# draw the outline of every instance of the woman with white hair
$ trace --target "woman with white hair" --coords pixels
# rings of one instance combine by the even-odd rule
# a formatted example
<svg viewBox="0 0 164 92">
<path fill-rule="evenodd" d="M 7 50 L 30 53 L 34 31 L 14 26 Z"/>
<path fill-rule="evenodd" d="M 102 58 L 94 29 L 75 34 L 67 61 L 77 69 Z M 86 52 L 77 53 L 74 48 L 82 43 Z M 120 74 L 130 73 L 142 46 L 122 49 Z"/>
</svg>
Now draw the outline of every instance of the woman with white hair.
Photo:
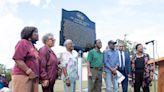
<svg viewBox="0 0 164 92">
<path fill-rule="evenodd" d="M 75 84 L 77 77 L 78 79 L 77 64 L 77 57 L 75 56 L 75 52 L 73 50 L 74 48 L 72 40 L 68 39 L 64 42 L 65 48 L 66 46 L 66 50 L 63 54 L 62 52 L 62 60 L 61 58 L 62 62 L 61 63 L 63 71 L 63 76 L 64 88 L 64 92 L 75 92 Z"/>
<path fill-rule="evenodd" d="M 39 50 L 40 62 L 40 78 L 42 86 L 43 92 L 53 92 L 53 88 L 56 80 L 58 76 L 58 65 L 59 63 L 55 54 L 52 50 L 51 48 L 54 46 L 55 42 L 55 40 L 53 34 L 49 33 L 47 34 L 45 34 L 42 39 L 44 44 L 46 44 Z"/>
</svg>

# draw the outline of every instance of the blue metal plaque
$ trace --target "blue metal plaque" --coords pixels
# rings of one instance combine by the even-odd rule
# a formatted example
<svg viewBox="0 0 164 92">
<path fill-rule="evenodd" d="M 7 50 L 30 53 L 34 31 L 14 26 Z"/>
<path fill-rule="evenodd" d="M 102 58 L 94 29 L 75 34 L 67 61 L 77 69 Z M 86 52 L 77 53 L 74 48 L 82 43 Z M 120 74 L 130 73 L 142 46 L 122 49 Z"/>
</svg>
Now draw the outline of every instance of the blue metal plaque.
<svg viewBox="0 0 164 92">
<path fill-rule="evenodd" d="M 95 23 L 90 20 L 86 15 L 79 11 L 67 11 L 63 9 L 62 10 L 62 19 L 61 23 L 60 40 L 60 45 L 64 46 L 64 42 L 67 38 L 68 39 L 74 40 L 73 41 L 75 45 L 74 47 L 76 51 L 83 50 L 81 51 L 85 52 L 89 50 L 94 47 L 94 42 L 96 39 L 95 27 Z"/>
</svg>

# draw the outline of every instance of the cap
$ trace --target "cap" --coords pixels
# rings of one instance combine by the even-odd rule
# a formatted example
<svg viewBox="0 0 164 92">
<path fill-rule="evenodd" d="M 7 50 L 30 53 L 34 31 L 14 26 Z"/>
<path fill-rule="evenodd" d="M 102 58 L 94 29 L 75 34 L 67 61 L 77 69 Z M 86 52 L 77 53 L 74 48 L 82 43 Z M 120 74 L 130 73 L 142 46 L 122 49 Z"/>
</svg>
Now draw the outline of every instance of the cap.
<svg viewBox="0 0 164 92">
<path fill-rule="evenodd" d="M 109 43 L 107 44 L 116 44 L 118 42 L 113 42 L 115 41 L 111 40 L 107 42 Z"/>
</svg>

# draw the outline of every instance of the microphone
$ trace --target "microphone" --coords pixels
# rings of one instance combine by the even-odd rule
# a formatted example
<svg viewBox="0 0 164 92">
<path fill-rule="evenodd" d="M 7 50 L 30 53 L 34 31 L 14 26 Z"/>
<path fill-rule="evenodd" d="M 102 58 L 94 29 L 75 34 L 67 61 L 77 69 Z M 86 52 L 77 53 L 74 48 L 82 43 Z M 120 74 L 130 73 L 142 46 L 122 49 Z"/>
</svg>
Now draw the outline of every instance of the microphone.
<svg viewBox="0 0 164 92">
<path fill-rule="evenodd" d="M 156 40 L 152 40 L 150 41 L 149 41 L 145 43 L 146 45 L 150 43 L 152 43 Z"/>
</svg>

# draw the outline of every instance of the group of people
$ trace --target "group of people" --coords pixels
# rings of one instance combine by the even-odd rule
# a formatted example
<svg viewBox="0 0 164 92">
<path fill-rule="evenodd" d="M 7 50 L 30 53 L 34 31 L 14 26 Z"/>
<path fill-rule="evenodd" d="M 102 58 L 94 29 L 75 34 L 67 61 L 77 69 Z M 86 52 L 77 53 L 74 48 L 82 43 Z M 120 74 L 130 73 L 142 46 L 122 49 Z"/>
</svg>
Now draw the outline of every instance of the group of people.
<svg viewBox="0 0 164 92">
<path fill-rule="evenodd" d="M 12 92 L 38 92 L 38 84 L 40 83 L 42 87 L 43 92 L 53 92 L 53 89 L 55 82 L 60 74 L 60 69 L 62 70 L 61 77 L 63 81 L 64 87 L 64 92 L 75 92 L 75 83 L 78 78 L 78 74 L 77 61 L 78 55 L 74 51 L 74 45 L 72 40 L 70 39 L 65 40 L 64 44 L 66 51 L 62 53 L 59 60 L 51 48 L 54 47 L 55 41 L 53 34 L 49 33 L 44 35 L 42 39 L 44 46 L 38 50 L 35 45 L 39 38 L 38 31 L 37 27 L 28 26 L 23 28 L 21 32 L 21 40 L 17 43 L 13 57 L 14 62 L 15 60 L 15 65 L 12 70 Z M 130 59 L 129 53 L 124 51 L 124 44 L 119 44 L 119 49 L 116 51 L 115 46 L 116 42 L 111 40 L 107 43 L 109 48 L 102 52 L 101 51 L 102 44 L 100 39 L 97 39 L 94 44 L 95 47 L 89 51 L 87 59 L 88 77 L 88 92 L 101 92 L 102 82 L 103 77 L 106 83 L 106 92 L 118 92 L 118 88 L 117 73 L 118 71 L 123 74 L 125 78 L 122 82 L 122 86 L 123 92 L 128 92 L 128 78 L 130 74 L 133 81 L 134 88 L 134 92 L 138 92 L 142 86 L 144 92 L 149 92 L 149 85 L 153 77 L 153 65 L 146 63 L 149 59 L 149 55 L 144 53 L 142 44 L 137 44 L 136 49 L 137 53 Z M 61 67 L 59 69 L 59 63 Z"/>
<path fill-rule="evenodd" d="M 53 92 L 53 88 L 56 80 L 61 73 L 61 68 L 62 70 L 62 80 L 63 78 L 64 88 L 65 92 L 74 92 L 75 86 L 75 81 L 76 81 L 78 77 L 77 72 L 77 58 L 73 55 L 75 55 L 73 51 L 73 44 L 72 40 L 66 40 L 64 44 L 66 48 L 66 51 L 62 53 L 62 59 L 61 57 L 62 62 L 59 62 L 59 60 L 56 55 L 51 48 L 54 46 L 55 42 L 54 36 L 50 33 L 46 34 L 42 37 L 42 39 L 44 46 L 42 47 L 38 50 L 35 46 L 35 45 L 39 38 L 38 31 L 39 30 L 35 27 L 31 26 L 27 26 L 26 28 L 25 26 L 21 32 L 21 40 L 17 43 L 13 57 L 13 59 L 15 62 L 15 64 L 12 70 L 12 92 L 38 92 L 38 84 L 40 83 L 42 87 L 43 92 Z M 58 67 L 60 63 L 61 67 Z"/>
<path fill-rule="evenodd" d="M 89 51 L 87 59 L 88 61 L 88 82 L 89 92 L 101 92 L 102 82 L 103 77 L 105 80 L 106 88 L 106 92 L 118 92 L 119 86 L 117 73 L 119 72 L 125 77 L 123 81 L 121 83 L 123 92 L 128 92 L 128 78 L 131 77 L 132 79 L 132 85 L 134 88 L 134 92 L 140 92 L 140 88 L 143 88 L 143 92 L 150 92 L 149 87 L 150 84 L 153 79 L 153 70 L 154 72 L 153 64 L 148 64 L 148 61 L 150 58 L 148 54 L 144 53 L 142 44 L 137 44 L 135 50 L 136 48 L 136 52 L 130 59 L 130 57 L 129 53 L 125 51 L 125 45 L 122 43 L 118 43 L 118 48 L 115 47 L 116 42 L 115 42 L 111 40 L 108 43 L 108 48 L 103 52 L 100 51 L 102 44 L 100 39 L 99 39 L 95 41 L 95 48 L 90 51 Z"/>
</svg>

